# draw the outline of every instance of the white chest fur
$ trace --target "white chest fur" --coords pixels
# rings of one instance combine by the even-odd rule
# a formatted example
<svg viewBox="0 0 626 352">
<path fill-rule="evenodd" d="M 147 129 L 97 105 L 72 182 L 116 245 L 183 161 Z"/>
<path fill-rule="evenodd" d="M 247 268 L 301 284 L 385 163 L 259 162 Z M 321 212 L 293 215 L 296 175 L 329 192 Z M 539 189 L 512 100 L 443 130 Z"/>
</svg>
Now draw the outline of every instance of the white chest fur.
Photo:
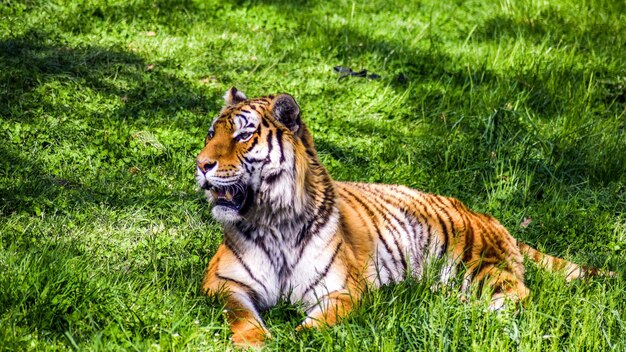
<svg viewBox="0 0 626 352">
<path fill-rule="evenodd" d="M 331 292 L 345 288 L 346 273 L 343 265 L 339 265 L 336 261 L 342 240 L 336 234 L 339 216 L 336 211 L 329 217 L 327 222 L 314 231 L 301 224 L 278 227 L 233 228 L 227 229 L 225 242 L 239 259 L 237 264 L 219 270 L 244 282 L 256 291 L 261 308 L 274 306 L 281 297 L 292 303 L 300 302 L 308 306 L 315 304 L 319 298 Z"/>
</svg>

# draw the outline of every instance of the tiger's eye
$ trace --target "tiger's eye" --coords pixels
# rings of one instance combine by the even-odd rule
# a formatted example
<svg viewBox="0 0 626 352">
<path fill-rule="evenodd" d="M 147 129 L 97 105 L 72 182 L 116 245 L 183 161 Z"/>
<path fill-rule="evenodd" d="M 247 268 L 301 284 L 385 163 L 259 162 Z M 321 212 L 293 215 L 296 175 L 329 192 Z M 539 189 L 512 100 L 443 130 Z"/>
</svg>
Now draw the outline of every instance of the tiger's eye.
<svg viewBox="0 0 626 352">
<path fill-rule="evenodd" d="M 250 132 L 245 132 L 238 135 L 237 134 L 236 140 L 243 142 L 248 140 L 252 137 L 252 133 Z"/>
</svg>

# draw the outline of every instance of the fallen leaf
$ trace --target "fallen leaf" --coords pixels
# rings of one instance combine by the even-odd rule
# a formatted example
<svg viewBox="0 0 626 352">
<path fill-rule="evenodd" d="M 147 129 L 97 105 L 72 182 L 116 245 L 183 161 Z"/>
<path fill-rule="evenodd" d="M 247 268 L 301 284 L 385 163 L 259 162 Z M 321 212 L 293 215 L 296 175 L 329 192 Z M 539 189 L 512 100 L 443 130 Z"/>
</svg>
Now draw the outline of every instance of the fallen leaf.
<svg viewBox="0 0 626 352">
<path fill-rule="evenodd" d="M 149 64 L 146 66 L 146 70 L 148 71 L 152 71 L 154 69 L 155 65 L 153 64 Z"/>
<path fill-rule="evenodd" d="M 532 220 L 532 218 L 524 218 L 520 224 L 521 229 L 522 228 L 526 228 L 531 224 Z"/>
<path fill-rule="evenodd" d="M 127 46 L 130 51 L 134 52 L 138 52 L 140 50 L 134 46 L 134 43 L 129 43 Z"/>
<path fill-rule="evenodd" d="M 204 84 L 208 84 L 208 83 L 217 81 L 217 78 L 214 76 L 208 76 L 210 77 L 205 77 L 201 79 L 200 78 L 200 83 Z"/>
<path fill-rule="evenodd" d="M 145 32 L 145 35 L 149 37 L 153 37 L 157 35 L 156 34 L 154 31 L 149 31 Z"/>
</svg>

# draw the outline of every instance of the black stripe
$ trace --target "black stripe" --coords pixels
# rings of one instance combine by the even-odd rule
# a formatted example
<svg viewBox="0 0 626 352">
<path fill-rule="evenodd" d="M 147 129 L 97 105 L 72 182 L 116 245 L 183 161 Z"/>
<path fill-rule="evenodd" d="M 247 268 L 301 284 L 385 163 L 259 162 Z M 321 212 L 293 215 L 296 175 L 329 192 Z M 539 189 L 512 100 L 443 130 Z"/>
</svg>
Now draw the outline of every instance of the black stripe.
<svg viewBox="0 0 626 352">
<path fill-rule="evenodd" d="M 483 231 L 483 243 L 484 241 L 479 267 L 478 265 L 479 271 L 474 275 L 477 276 L 485 267 L 484 263 L 489 265 L 502 264 L 500 263 L 508 264 L 506 260 L 502 259 L 495 249 L 497 242 L 489 235 L 492 233 L 482 226 L 482 219 L 478 219 L 477 224 Z M 495 262 L 491 261 L 487 261 L 487 259 L 491 259 L 491 257 L 495 257 Z"/>
<path fill-rule="evenodd" d="M 263 236 L 258 236 L 254 241 L 255 245 L 262 250 L 270 261 L 275 270 L 281 270 L 281 266 L 276 256 L 272 255 L 272 252 L 267 248 L 265 243 L 263 240 Z"/>
<path fill-rule="evenodd" d="M 221 275 L 222 274 L 216 273 L 216 277 L 220 279 L 220 280 L 229 281 L 233 282 L 240 286 L 241 286 L 249 293 L 256 295 L 256 293 L 254 289 L 250 286 L 236 279 Z"/>
<path fill-rule="evenodd" d="M 433 212 L 441 227 L 443 232 L 444 241 L 442 251 L 437 255 L 441 255 L 447 251 L 448 243 L 448 231 L 447 227 L 438 212 L 433 210 Z M 409 197 L 418 203 L 423 207 L 426 212 L 428 216 L 432 216 L 429 213 L 429 208 L 426 204 L 422 202 L 420 198 L 410 195 L 402 191 L 396 187 L 392 187 L 395 191 Z M 429 243 L 430 245 L 430 240 Z"/>
<path fill-rule="evenodd" d="M 303 252 L 306 247 L 306 245 L 302 245 L 308 243 L 308 241 L 304 242 L 305 238 L 306 238 L 310 237 L 310 233 L 309 230 L 310 226 L 313 221 L 309 221 L 308 223 L 304 224 L 304 225 L 299 232 L 296 238 L 295 242 L 296 246 L 300 246 L 300 253 L 299 257 L 302 257 Z"/>
<path fill-rule="evenodd" d="M 471 259 L 472 257 L 472 253 L 474 242 L 474 231 L 473 226 L 472 226 L 470 221 L 467 221 L 466 229 L 465 234 L 465 244 L 463 257 L 462 259 L 464 263 L 468 263 Z"/>
<path fill-rule="evenodd" d="M 292 272 L 292 267 L 289 267 L 287 261 L 286 255 L 284 251 L 281 251 L 281 256 L 283 264 L 280 269 L 278 275 L 278 276 L 283 278 L 288 277 L 290 277 Z"/>
<path fill-rule="evenodd" d="M 408 221 L 410 222 L 411 218 L 419 217 L 422 218 L 421 214 L 410 214 L 407 212 L 411 209 L 404 200 L 395 196 L 394 194 L 386 193 L 381 192 L 379 189 L 370 188 L 361 186 L 361 190 L 362 189 L 377 197 L 384 198 L 386 202 L 389 207 L 385 206 L 388 210 L 390 206 L 391 207 L 398 210 L 402 212 Z M 394 215 L 391 212 L 387 213 L 397 221 L 410 238 L 411 233 L 416 234 L 415 230 L 412 231 L 407 228 L 407 224 L 399 219 Z M 392 201 L 395 201 L 399 204 L 393 204 Z M 360 183 L 355 185 L 360 186 Z"/>
<path fill-rule="evenodd" d="M 429 253 L 431 252 L 429 252 L 432 241 L 433 235 L 432 237 L 433 230 L 427 220 L 425 220 L 424 223 L 426 227 L 425 230 L 425 234 L 426 242 L 424 246 L 425 250 L 426 248 L 426 253 L 430 254 Z"/>
<path fill-rule="evenodd" d="M 255 158 L 251 158 L 244 156 L 243 159 L 248 163 L 259 163 L 266 162 L 266 159 L 268 158 L 259 159 Z"/>
<path fill-rule="evenodd" d="M 437 220 L 438 221 L 443 232 L 443 241 L 444 241 L 441 245 L 441 252 L 437 255 L 440 256 L 446 253 L 448 248 L 449 243 L 449 235 L 450 231 L 445 221 L 435 207 L 431 203 L 430 207 Z M 428 212 L 428 207 L 418 199 L 415 200 L 422 205 Z M 448 216 L 448 220 L 450 220 L 449 215 Z M 429 200 L 432 202 L 432 199 Z M 441 208 L 441 206 L 438 207 Z"/>
<path fill-rule="evenodd" d="M 403 274 L 406 273 L 407 267 L 407 261 L 404 253 L 399 242 L 398 243 L 398 238 L 394 235 L 394 231 L 399 234 L 401 234 L 397 226 L 390 221 L 387 215 L 400 224 L 403 229 L 407 234 L 407 238 L 410 234 L 409 231 L 404 223 L 388 210 L 390 209 L 381 203 L 372 202 L 372 204 L 385 220 L 386 224 L 391 225 L 386 227 L 389 229 L 401 259 L 404 270 Z M 374 190 L 369 189 L 362 184 L 355 184 L 362 192 L 366 192 L 370 194 L 375 196 L 382 197 L 382 194 L 378 193 Z"/>
<path fill-rule="evenodd" d="M 226 240 L 224 242 L 225 247 L 231 251 L 235 256 L 236 258 L 244 268 L 250 277 L 257 283 L 262 286 L 264 290 L 269 296 L 269 292 L 265 284 L 256 277 L 253 273 L 249 266 L 245 262 L 242 257 L 238 250 L 230 244 L 230 241 Z"/>
<path fill-rule="evenodd" d="M 401 202 L 406 210 L 411 212 L 413 216 L 417 218 L 419 223 L 421 226 L 421 231 L 422 239 L 426 241 L 418 244 L 422 247 L 418 249 L 424 255 L 428 255 L 432 241 L 434 231 L 431 227 L 426 215 L 430 216 L 428 213 L 428 209 L 426 207 L 426 214 L 424 214 L 417 210 L 412 207 L 413 205 L 406 200 L 401 198 L 395 198 L 400 202 Z M 410 200 L 414 202 L 416 201 L 416 197 L 413 195 L 407 194 L 403 192 L 395 187 L 390 188 L 395 192 L 399 193 Z"/>
<path fill-rule="evenodd" d="M 374 226 L 376 232 L 379 239 L 383 244 L 388 253 L 390 254 L 393 261 L 396 266 L 398 265 L 398 261 L 395 257 L 394 254 L 389 245 L 382 235 L 379 228 L 376 226 Z M 360 204 L 371 218 L 374 219 L 376 215 L 372 211 L 362 200 L 358 198 L 351 192 L 344 188 L 344 191 Z M 391 272 L 390 271 L 390 276 L 393 276 Z"/>
<path fill-rule="evenodd" d="M 248 124 L 248 120 L 246 116 L 242 114 L 236 114 L 235 116 L 240 118 L 244 120 L 245 121 L 244 125 L 247 125 Z"/>
<path fill-rule="evenodd" d="M 251 234 L 254 229 L 250 226 L 246 226 L 248 225 L 241 223 L 243 222 L 240 222 L 236 224 L 237 229 L 241 232 L 248 241 L 252 241 Z M 244 226 L 246 227 L 241 227 Z"/>
<path fill-rule="evenodd" d="M 283 147 L 283 143 L 282 136 L 283 138 L 283 133 L 282 129 L 278 128 L 276 132 L 276 138 L 278 143 L 280 154 L 280 163 L 284 162 L 285 159 L 284 154 Z"/>
<path fill-rule="evenodd" d="M 393 279 L 393 274 L 390 268 L 389 268 L 384 260 L 382 260 L 383 268 L 388 272 L 390 279 L 394 280 Z M 350 201 L 347 197 L 343 197 L 343 199 L 342 200 L 351 205 L 351 208 L 356 209 L 356 207 L 354 203 Z M 361 215 L 360 213 L 355 210 L 355 212 L 361 221 L 364 225 L 367 225 L 367 223 Z M 387 246 L 386 245 L 386 249 L 390 254 L 393 258 L 393 254 L 390 251 L 389 247 Z M 378 232 L 378 230 L 375 226 L 376 231 Z M 384 241 L 383 239 L 383 243 L 385 243 Z M 368 233 L 369 235 L 369 230 Z"/>
<path fill-rule="evenodd" d="M 260 307 L 261 301 L 260 297 L 257 292 L 248 285 L 238 280 L 228 277 L 222 275 L 216 272 L 216 277 L 221 280 L 225 281 L 229 281 L 234 283 L 240 286 L 245 290 L 251 301 L 254 307 L 257 312 L 261 311 Z"/>
<path fill-rule="evenodd" d="M 413 201 L 416 202 L 424 207 L 426 214 L 423 214 L 418 211 L 416 211 L 414 215 L 420 217 L 424 220 L 423 224 L 426 225 L 425 233 L 427 241 L 425 245 L 426 253 L 430 254 L 430 247 L 432 243 L 432 239 L 434 238 L 436 234 L 434 229 L 430 225 L 428 220 L 425 216 L 431 217 L 428 211 L 428 207 L 425 207 L 424 205 L 415 195 L 406 193 L 401 190 L 396 186 L 389 187 L 396 192 L 399 193 Z M 418 191 L 419 195 L 423 195 L 423 193 Z M 407 209 L 411 209 L 408 206 Z"/>
<path fill-rule="evenodd" d="M 403 210 L 404 214 L 407 218 L 409 222 L 409 226 L 413 229 L 413 240 L 411 244 L 411 249 L 415 258 L 416 262 L 413 267 L 416 268 L 422 273 L 423 269 L 424 256 L 423 249 L 419 240 L 421 238 L 425 238 L 423 231 L 423 226 L 421 222 L 415 217 L 410 214 L 404 208 Z M 420 228 L 420 237 L 418 238 L 417 228 L 418 224 Z"/>
<path fill-rule="evenodd" d="M 511 247 L 517 247 L 517 243 L 515 239 L 509 234 L 507 229 L 501 224 L 496 220 L 492 217 L 488 215 L 480 214 L 482 215 L 477 217 L 482 221 L 485 217 L 487 222 L 486 227 L 491 229 L 494 231 L 490 231 L 490 234 L 499 235 L 503 237 L 506 242 L 508 242 Z M 502 230 L 504 233 L 497 231 L 498 230 Z"/>
<path fill-rule="evenodd" d="M 404 214 L 408 220 L 410 217 L 406 210 L 406 204 L 400 204 L 396 205 L 391 202 L 395 200 L 399 203 L 403 203 L 400 199 L 395 197 L 391 194 L 381 192 L 380 190 L 367 187 L 361 184 L 354 184 L 358 187 L 363 191 L 367 192 L 373 196 L 381 198 L 385 198 L 386 204 L 390 207 L 380 204 L 389 210 L 389 207 L 399 210 L 404 213 Z M 411 232 L 407 227 L 405 222 L 398 218 L 393 214 L 389 211 L 387 214 L 393 218 L 402 228 L 409 236 Z"/>
<path fill-rule="evenodd" d="M 499 232 L 509 244 L 512 247 L 517 247 L 517 243 L 516 239 L 512 236 L 510 234 L 508 230 L 498 220 L 490 216 L 486 215 L 483 216 L 487 216 L 489 220 L 491 225 L 494 230 L 500 230 L 500 232 Z"/>
<path fill-rule="evenodd" d="M 259 139 L 258 135 L 255 135 L 252 140 L 250 146 L 248 147 L 248 151 L 252 150 L 257 144 Z"/>
<path fill-rule="evenodd" d="M 300 258 L 306 246 L 312 236 L 319 234 L 318 233 L 320 228 L 327 223 L 328 218 L 334 208 L 335 202 L 335 196 L 334 189 L 330 186 L 327 185 L 324 189 L 323 199 L 319 207 L 317 207 L 316 212 L 300 233 L 295 243 L 300 246 Z"/>
<path fill-rule="evenodd" d="M 237 227 L 242 233 L 247 240 L 253 243 L 264 252 L 268 259 L 276 270 L 280 270 L 280 265 L 276 261 L 276 259 L 265 245 L 263 240 L 263 236 L 259 236 L 255 239 L 252 238 L 251 233 L 256 230 L 255 228 L 238 222 Z M 240 225 L 246 226 L 246 228 L 241 228 Z"/>
<path fill-rule="evenodd" d="M 312 289 L 320 283 L 327 275 L 338 254 L 343 242 L 340 242 L 335 249 L 333 254 L 329 262 L 325 267 L 323 271 L 324 272 L 319 273 L 319 275 L 317 279 L 311 284 L 308 287 L 303 294 L 302 297 L 305 297 L 311 289 Z"/>
<path fill-rule="evenodd" d="M 481 216 L 477 215 L 475 216 L 476 222 L 476 223 L 482 230 L 484 243 L 484 247 L 495 247 L 495 245 L 500 242 L 491 235 L 494 235 L 494 232 L 490 230 L 489 224 L 486 224 L 483 220 Z M 503 260 L 497 254 L 495 255 L 499 258 L 497 259 Z"/>
<path fill-rule="evenodd" d="M 365 192 L 366 192 L 375 197 L 384 198 L 386 203 L 384 206 L 381 202 L 381 206 L 388 210 L 387 214 L 392 217 L 395 221 L 399 223 L 405 232 L 409 233 L 410 232 L 406 226 L 406 224 L 389 211 L 389 207 L 385 206 L 385 205 L 389 205 L 391 207 L 399 210 L 403 210 L 403 207 L 395 205 L 391 202 L 394 200 L 399 201 L 399 199 L 395 198 L 390 194 L 381 192 L 380 190 L 371 188 L 372 187 L 367 187 L 363 184 L 356 183 L 353 185 Z M 386 212 L 380 212 L 384 215 Z M 374 203 L 376 207 L 376 203 Z"/>
<path fill-rule="evenodd" d="M 268 131 L 267 139 L 268 149 L 268 159 L 270 155 L 273 147 L 272 142 L 272 136 L 273 134 L 271 129 L 270 131 Z"/>
<path fill-rule="evenodd" d="M 272 174 L 269 175 L 263 178 L 263 182 L 264 182 L 270 185 L 276 182 L 282 175 L 284 171 L 285 170 L 280 170 L 279 172 Z"/>
<path fill-rule="evenodd" d="M 269 128 L 270 126 L 266 119 L 264 118 L 260 119 L 262 120 L 262 123 L 264 127 Z"/>
<path fill-rule="evenodd" d="M 442 197 L 435 195 L 432 196 L 434 202 L 438 203 L 439 210 L 445 214 L 445 216 L 449 222 L 451 227 L 450 232 L 445 236 L 446 242 L 444 248 L 444 254 L 447 250 L 448 244 L 450 242 L 449 237 L 451 234 L 453 238 L 456 237 L 455 231 L 454 224 L 451 217 L 449 212 L 447 211 L 444 203 L 443 202 Z M 446 231 L 448 231 L 447 228 L 446 226 Z"/>
</svg>

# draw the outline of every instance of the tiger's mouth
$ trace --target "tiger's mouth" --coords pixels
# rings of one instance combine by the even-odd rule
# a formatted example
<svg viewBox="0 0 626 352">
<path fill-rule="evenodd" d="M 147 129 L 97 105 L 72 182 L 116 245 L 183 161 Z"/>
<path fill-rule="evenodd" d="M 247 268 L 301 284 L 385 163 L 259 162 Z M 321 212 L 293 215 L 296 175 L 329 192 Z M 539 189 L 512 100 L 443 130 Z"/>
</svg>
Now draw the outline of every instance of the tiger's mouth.
<svg viewBox="0 0 626 352">
<path fill-rule="evenodd" d="M 215 206 L 222 206 L 236 211 L 242 214 L 248 210 L 252 202 L 252 191 L 249 186 L 240 183 L 224 186 L 208 185 L 204 188 L 210 192 L 215 202 Z"/>
</svg>

